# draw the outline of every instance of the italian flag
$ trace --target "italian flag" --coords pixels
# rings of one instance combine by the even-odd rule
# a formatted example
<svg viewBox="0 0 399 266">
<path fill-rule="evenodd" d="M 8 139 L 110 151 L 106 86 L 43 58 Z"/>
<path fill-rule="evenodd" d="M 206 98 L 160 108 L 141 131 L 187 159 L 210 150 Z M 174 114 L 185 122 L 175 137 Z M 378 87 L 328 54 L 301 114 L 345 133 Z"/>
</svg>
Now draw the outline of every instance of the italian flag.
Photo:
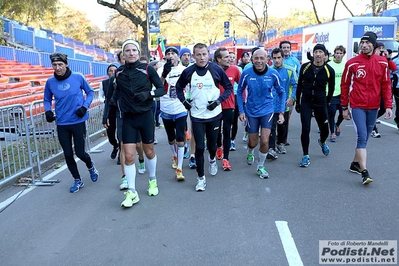
<svg viewBox="0 0 399 266">
<path fill-rule="evenodd" d="M 163 59 L 165 50 L 164 42 L 162 39 L 156 50 L 158 55 L 161 61 Z"/>
</svg>

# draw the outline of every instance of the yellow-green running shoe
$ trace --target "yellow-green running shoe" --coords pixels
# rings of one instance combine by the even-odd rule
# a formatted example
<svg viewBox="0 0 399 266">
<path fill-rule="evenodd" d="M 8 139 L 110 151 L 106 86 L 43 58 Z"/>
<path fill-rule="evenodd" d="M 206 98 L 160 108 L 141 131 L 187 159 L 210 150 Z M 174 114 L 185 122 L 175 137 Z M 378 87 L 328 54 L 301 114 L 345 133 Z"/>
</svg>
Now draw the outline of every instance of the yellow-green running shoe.
<svg viewBox="0 0 399 266">
<path fill-rule="evenodd" d="M 157 184 L 157 180 L 155 179 L 153 180 L 149 180 L 148 193 L 149 196 L 157 196 L 159 192 Z"/>
<path fill-rule="evenodd" d="M 131 190 L 126 191 L 128 192 L 124 192 L 125 196 L 125 200 L 121 203 L 121 207 L 127 207 L 125 208 L 132 207 L 134 203 L 135 204 L 139 202 L 139 196 L 137 192 L 137 191 L 133 193 Z"/>
</svg>

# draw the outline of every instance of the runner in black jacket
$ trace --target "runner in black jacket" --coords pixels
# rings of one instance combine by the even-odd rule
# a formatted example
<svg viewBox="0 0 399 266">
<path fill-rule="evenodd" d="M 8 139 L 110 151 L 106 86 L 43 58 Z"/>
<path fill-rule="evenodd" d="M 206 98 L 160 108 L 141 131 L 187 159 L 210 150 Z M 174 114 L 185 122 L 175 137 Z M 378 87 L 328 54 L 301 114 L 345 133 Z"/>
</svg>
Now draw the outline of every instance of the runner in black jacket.
<svg viewBox="0 0 399 266">
<path fill-rule="evenodd" d="M 141 135 L 144 152 L 147 158 L 147 164 L 150 177 L 148 191 L 148 196 L 154 196 L 158 195 L 158 189 L 156 177 L 156 168 L 157 158 L 154 149 L 154 128 L 152 111 L 153 101 L 153 97 L 160 97 L 165 93 L 163 85 L 157 73 L 153 67 L 139 61 L 140 55 L 140 46 L 136 41 L 128 40 L 122 45 L 122 49 L 126 64 L 118 68 L 116 75 L 116 88 L 113 97 L 115 99 L 119 99 L 118 104 L 120 110 L 123 114 L 122 140 L 125 151 L 125 171 L 129 189 L 125 194 L 125 199 L 120 205 L 124 207 L 130 207 L 139 201 L 139 196 L 135 189 L 135 184 L 136 170 L 135 166 L 136 142 L 138 135 Z M 155 90 L 151 90 L 154 84 Z"/>
<path fill-rule="evenodd" d="M 318 44 L 313 48 L 314 61 L 303 64 L 300 70 L 296 95 L 296 111 L 300 114 L 302 127 L 301 140 L 303 152 L 303 157 L 300 166 L 303 167 L 307 167 L 310 163 L 309 153 L 308 151 L 310 140 L 309 136 L 310 132 L 312 112 L 313 110 L 316 121 L 320 130 L 320 137 L 318 141 L 324 155 L 327 156 L 329 153 L 329 148 L 325 142 L 329 134 L 328 125 L 327 105 L 330 101 L 334 92 L 335 82 L 335 72 L 333 68 L 327 64 L 325 64 L 324 58 L 327 50 L 323 44 Z M 328 85 L 328 91 L 326 94 L 326 88 Z"/>
</svg>

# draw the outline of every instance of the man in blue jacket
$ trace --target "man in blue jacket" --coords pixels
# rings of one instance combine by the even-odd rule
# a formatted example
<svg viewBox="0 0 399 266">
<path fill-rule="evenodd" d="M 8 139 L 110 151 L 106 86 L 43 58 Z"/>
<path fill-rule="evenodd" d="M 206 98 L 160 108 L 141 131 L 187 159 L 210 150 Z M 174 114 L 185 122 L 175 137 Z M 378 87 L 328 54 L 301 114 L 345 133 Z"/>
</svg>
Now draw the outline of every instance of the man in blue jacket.
<svg viewBox="0 0 399 266">
<path fill-rule="evenodd" d="M 275 110 L 273 102 L 273 90 L 276 90 L 276 95 L 279 99 L 280 106 L 277 109 L 279 113 L 278 122 L 284 123 L 284 116 L 286 95 L 285 90 L 281 83 L 281 79 L 277 71 L 267 66 L 267 55 L 266 51 L 262 49 L 257 49 L 253 55 L 253 67 L 243 71 L 238 86 L 237 97 L 239 112 L 239 117 L 242 122 L 247 122 L 248 126 L 248 135 L 249 137 L 247 153 L 247 161 L 248 165 L 252 165 L 254 161 L 254 149 L 258 143 L 258 138 L 259 126 L 261 129 L 260 146 L 259 151 L 257 173 L 261 179 L 269 178 L 268 172 L 264 169 L 264 164 L 269 148 L 269 138 L 274 114 Z M 244 111 L 243 91 L 247 89 L 247 100 Z"/>
<path fill-rule="evenodd" d="M 94 92 L 84 77 L 79 73 L 71 72 L 68 66 L 67 55 L 60 53 L 55 53 L 49 56 L 54 70 L 54 76 L 50 77 L 46 82 L 44 92 L 44 103 L 46 119 L 49 123 L 56 120 L 58 137 L 61 146 L 63 150 L 65 159 L 69 170 L 74 178 L 74 183 L 70 189 L 71 193 L 77 192 L 85 185 L 81 179 L 74 156 L 72 145 L 73 144 L 77 157 L 85 163 L 89 171 L 91 180 L 95 183 L 99 176 L 98 172 L 88 153 L 85 152 L 85 147 L 86 127 L 85 122 L 88 118 L 87 110 L 93 100 Z M 53 96 L 54 99 L 56 118 L 52 110 Z M 82 94 L 84 90 L 86 97 Z"/>
</svg>

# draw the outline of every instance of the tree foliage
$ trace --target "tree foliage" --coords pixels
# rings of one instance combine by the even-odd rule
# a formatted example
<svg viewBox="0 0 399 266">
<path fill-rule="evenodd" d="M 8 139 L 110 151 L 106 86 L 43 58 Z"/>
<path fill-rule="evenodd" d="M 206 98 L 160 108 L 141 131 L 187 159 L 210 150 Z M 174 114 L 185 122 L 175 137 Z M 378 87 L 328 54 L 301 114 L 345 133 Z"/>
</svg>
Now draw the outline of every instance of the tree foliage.
<svg viewBox="0 0 399 266">
<path fill-rule="evenodd" d="M 55 15 L 57 11 L 57 5 L 59 4 L 59 0 L 0 0 L 0 15 L 10 19 L 24 23 L 25 25 L 29 25 L 33 22 L 42 20 L 49 15 Z"/>
</svg>

